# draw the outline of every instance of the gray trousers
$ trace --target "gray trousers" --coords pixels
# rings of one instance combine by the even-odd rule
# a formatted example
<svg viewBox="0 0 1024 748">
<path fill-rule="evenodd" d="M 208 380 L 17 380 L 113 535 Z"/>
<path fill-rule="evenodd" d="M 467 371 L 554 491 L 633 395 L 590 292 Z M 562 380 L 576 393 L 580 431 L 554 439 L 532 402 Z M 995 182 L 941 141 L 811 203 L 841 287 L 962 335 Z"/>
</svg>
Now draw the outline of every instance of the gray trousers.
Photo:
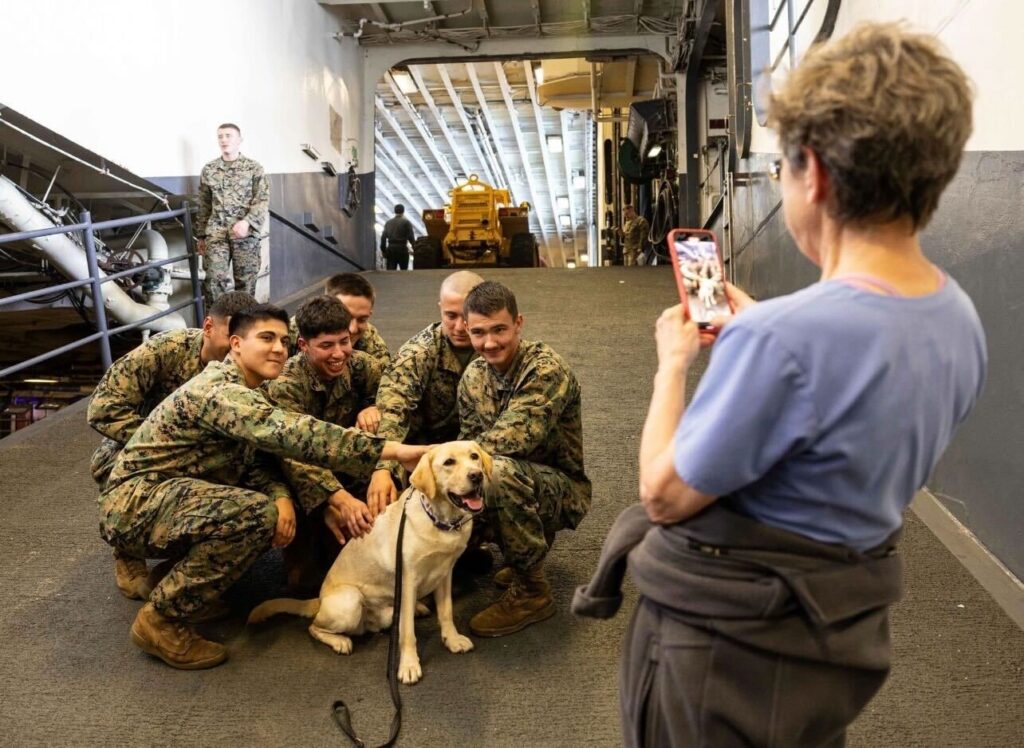
<svg viewBox="0 0 1024 748">
<path fill-rule="evenodd" d="M 689 624 L 669 610 L 641 596 L 624 639 L 620 671 L 620 707 L 624 744 L 632 748 L 679 747 L 738 748 L 742 746 L 839 748 L 845 744 L 845 730 L 884 683 L 888 671 L 867 670 L 817 662 L 759 650 Z"/>
</svg>

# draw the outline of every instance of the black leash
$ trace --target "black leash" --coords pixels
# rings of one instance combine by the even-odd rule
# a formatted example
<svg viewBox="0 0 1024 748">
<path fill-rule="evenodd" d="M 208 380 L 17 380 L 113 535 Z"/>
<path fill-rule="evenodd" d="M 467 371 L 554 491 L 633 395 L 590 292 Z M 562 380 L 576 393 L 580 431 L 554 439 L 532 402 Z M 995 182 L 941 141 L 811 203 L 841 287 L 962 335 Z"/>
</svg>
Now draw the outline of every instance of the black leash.
<svg viewBox="0 0 1024 748">
<path fill-rule="evenodd" d="M 402 706 L 397 675 L 399 656 L 399 649 L 398 645 L 402 587 L 402 570 L 403 564 L 402 551 L 407 499 L 403 507 L 398 532 L 396 546 L 395 587 L 394 596 L 393 617 L 390 635 L 387 668 L 387 678 L 394 707 L 394 712 L 388 740 L 378 748 L 388 748 L 395 743 L 401 728 L 401 712 Z M 357 736 L 352 726 L 350 710 L 342 699 L 337 699 L 332 706 L 332 715 L 339 728 L 353 743 L 358 748 L 366 748 L 364 741 Z"/>
</svg>

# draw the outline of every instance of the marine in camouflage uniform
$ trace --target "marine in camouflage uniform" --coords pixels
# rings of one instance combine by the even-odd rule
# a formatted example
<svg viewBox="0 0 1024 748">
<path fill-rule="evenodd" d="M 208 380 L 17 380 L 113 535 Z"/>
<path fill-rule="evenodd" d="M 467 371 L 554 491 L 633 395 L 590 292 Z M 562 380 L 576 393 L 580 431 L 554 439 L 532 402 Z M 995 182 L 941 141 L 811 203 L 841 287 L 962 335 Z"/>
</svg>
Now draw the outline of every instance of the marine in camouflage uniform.
<svg viewBox="0 0 1024 748">
<path fill-rule="evenodd" d="M 180 558 L 148 598 L 155 611 L 171 621 L 185 620 L 213 602 L 271 545 L 278 514 L 274 499 L 290 496 L 269 453 L 357 475 L 366 475 L 379 459 L 386 440 L 354 429 L 348 429 L 274 407 L 260 389 L 250 389 L 235 362 L 215 362 L 157 406 L 126 445 L 99 500 L 101 537 L 114 547 L 136 557 Z"/>
<path fill-rule="evenodd" d="M 493 526 L 507 563 L 522 574 L 537 566 L 547 554 L 556 530 L 577 527 L 591 506 L 591 484 L 584 471 L 581 412 L 581 390 L 576 377 L 564 360 L 545 343 L 521 341 L 510 368 L 502 375 L 480 358 L 469 365 L 457 389 L 461 431 L 459 438 L 474 440 L 494 457 L 492 488 L 488 491 L 485 515 Z"/>
<path fill-rule="evenodd" d="M 458 384 L 468 363 L 477 357 L 471 348 L 458 352 L 443 333 L 441 321 L 432 324 L 404 344 L 382 376 L 375 403 L 380 413 L 380 424 L 377 433 L 390 440 L 418 444 L 434 444 L 456 439 L 459 433 Z"/>
<path fill-rule="evenodd" d="M 353 346 L 354 350 L 364 353 L 376 360 L 382 370 L 390 363 L 390 353 L 386 343 L 375 326 L 371 323 Z M 290 342 L 289 352 L 292 357 L 298 353 L 298 344 L 299 332 L 296 317 L 292 315 L 289 321 L 289 334 Z"/>
<path fill-rule="evenodd" d="M 210 305 L 222 294 L 232 290 L 239 290 L 254 294 L 260 263 L 260 241 L 269 207 L 269 182 L 261 165 L 252 159 L 239 154 L 235 160 L 229 161 L 219 158 L 207 163 L 201 171 L 199 191 L 199 208 L 195 226 L 196 237 L 205 240 L 204 268 L 205 272 L 204 293 L 206 304 Z M 240 220 L 248 221 L 250 228 L 249 235 L 243 239 L 236 239 L 230 236 L 230 228 Z"/>
<path fill-rule="evenodd" d="M 89 404 L 87 415 L 88 423 L 105 437 L 93 455 L 90 467 L 92 475 L 102 489 L 119 453 L 155 406 L 180 386 L 202 371 L 206 364 L 200 359 L 204 336 L 202 329 L 182 329 L 170 331 L 154 336 L 113 363 L 99 382 Z"/>
<path fill-rule="evenodd" d="M 622 231 L 623 241 L 623 265 L 628 266 L 635 266 L 643 247 L 643 243 L 650 231 L 649 223 L 644 217 L 638 216 L 632 206 L 628 206 Z"/>
<path fill-rule="evenodd" d="M 332 381 L 325 381 L 318 376 L 305 355 L 301 353 L 290 358 L 279 377 L 266 384 L 267 394 L 276 406 L 296 413 L 303 414 L 344 427 L 354 426 L 358 412 L 373 404 L 382 372 L 381 364 L 364 352 L 354 351 L 349 355 L 344 372 Z M 365 475 L 337 474 L 326 468 L 286 459 L 282 461 L 283 473 L 295 492 L 304 511 L 309 513 L 318 507 L 343 486 L 351 493 L 358 494 L 356 486 L 361 483 L 365 486 Z"/>
</svg>

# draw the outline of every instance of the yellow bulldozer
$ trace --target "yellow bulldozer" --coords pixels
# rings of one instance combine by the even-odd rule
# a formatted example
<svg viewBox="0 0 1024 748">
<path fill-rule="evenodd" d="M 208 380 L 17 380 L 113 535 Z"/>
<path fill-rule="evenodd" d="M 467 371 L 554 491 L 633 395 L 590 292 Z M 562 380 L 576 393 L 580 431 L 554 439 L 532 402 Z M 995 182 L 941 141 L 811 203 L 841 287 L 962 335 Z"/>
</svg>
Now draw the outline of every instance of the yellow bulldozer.
<svg viewBox="0 0 1024 748">
<path fill-rule="evenodd" d="M 540 263 L 538 243 L 534 235 L 529 231 L 529 203 L 514 206 L 509 189 L 497 189 L 479 180 L 478 175 L 471 175 L 468 180 L 450 191 L 451 202 L 443 208 L 423 210 L 423 219 L 428 234 L 415 240 L 413 247 L 414 269 L 457 267 L 538 267 Z"/>
</svg>

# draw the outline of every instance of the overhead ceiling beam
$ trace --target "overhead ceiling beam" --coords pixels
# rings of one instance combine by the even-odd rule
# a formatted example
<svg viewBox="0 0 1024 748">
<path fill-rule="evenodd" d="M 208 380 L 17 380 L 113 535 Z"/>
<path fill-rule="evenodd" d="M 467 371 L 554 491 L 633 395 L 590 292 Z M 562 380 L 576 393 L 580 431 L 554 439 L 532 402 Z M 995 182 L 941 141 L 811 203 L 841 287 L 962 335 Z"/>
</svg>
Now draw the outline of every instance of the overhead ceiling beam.
<svg viewBox="0 0 1024 748">
<path fill-rule="evenodd" d="M 507 173 L 507 167 L 504 161 L 500 161 L 495 151 L 495 139 L 488 126 L 485 124 L 480 111 L 477 111 L 475 118 L 477 132 L 481 134 L 480 140 L 482 141 L 484 150 L 486 154 L 492 170 L 498 177 L 500 185 L 495 185 L 507 189 L 511 189 L 511 174 Z"/>
<path fill-rule="evenodd" d="M 447 142 L 464 175 L 467 177 L 474 173 L 480 173 L 471 168 L 463 156 L 463 150 L 456 142 L 454 134 L 448 126 L 424 80 L 419 66 L 413 65 L 409 69 L 419 93 L 428 107 Z"/>
<path fill-rule="evenodd" d="M 494 67 L 519 153 L 523 170 L 525 174 L 526 185 L 533 211 L 537 217 L 548 256 L 551 256 L 550 240 L 546 223 L 541 217 L 539 208 L 541 203 L 535 198 L 539 193 L 533 179 L 533 172 L 516 110 L 514 106 L 511 89 L 501 63 L 495 61 Z M 557 216 L 554 220 L 554 225 L 557 233 Z M 467 68 L 474 64 L 468 63 Z"/>
<path fill-rule="evenodd" d="M 427 179 L 435 189 L 443 201 L 447 199 L 448 188 L 442 186 L 435 176 L 434 171 L 429 168 L 418 151 L 405 133 L 401 125 L 388 109 L 380 97 L 375 97 L 376 107 L 382 116 L 399 138 L 409 154 L 422 170 Z"/>
<path fill-rule="evenodd" d="M 480 146 L 479 139 L 474 132 L 461 98 L 453 85 L 446 66 L 439 63 L 436 68 L 468 138 L 487 176 L 488 183 L 495 187 L 507 187 L 507 183 L 502 183 L 504 179 L 496 179 L 495 174 L 492 170 Z"/>
<path fill-rule="evenodd" d="M 400 90 L 389 71 L 385 77 L 396 99 L 406 112 L 415 128 L 429 149 L 433 158 L 438 164 L 452 185 L 456 182 L 455 172 L 451 169 L 445 154 L 440 151 L 434 138 L 420 116 L 419 112 L 414 108 L 406 96 Z"/>
<path fill-rule="evenodd" d="M 522 191 L 528 191 L 528 185 L 524 184 L 521 180 L 513 180 L 513 171 L 506 153 L 497 141 L 496 119 L 488 104 L 473 63 L 466 63 L 466 69 L 480 109 L 481 119 L 481 131 L 486 124 L 486 130 L 490 132 L 491 144 L 485 143 L 485 147 L 494 160 L 496 170 L 504 173 L 505 186 L 513 192 L 513 196 L 522 200 Z M 542 233 L 546 230 L 534 206 L 531 212 L 537 220 Z M 530 193 L 528 201 L 533 202 L 533 197 Z"/>
<path fill-rule="evenodd" d="M 635 28 L 634 33 L 639 34 L 640 32 L 640 21 L 642 10 L 643 0 L 635 0 L 634 5 L 634 24 Z"/>
<path fill-rule="evenodd" d="M 486 0 L 473 0 L 473 4 L 477 11 L 481 19 L 482 25 L 488 39 L 491 35 L 489 16 L 486 7 Z"/>
<path fill-rule="evenodd" d="M 403 170 L 400 165 L 403 163 L 390 143 L 389 144 L 380 131 L 376 131 L 376 140 L 385 153 L 391 160 L 397 170 L 405 176 L 404 182 L 411 182 L 421 197 L 420 202 L 426 206 L 430 206 L 435 202 L 436 198 L 428 193 L 424 188 L 421 180 L 413 178 L 408 169 Z"/>
<path fill-rule="evenodd" d="M 562 265 L 566 265 L 567 259 L 564 243 L 561 239 L 565 233 L 573 234 L 575 227 L 575 216 L 570 212 L 570 226 L 563 229 L 560 223 L 560 212 L 557 205 L 557 198 L 561 189 L 556 186 L 555 165 L 548 148 L 545 125 L 543 119 L 543 113 L 538 102 L 536 87 L 531 61 L 523 61 L 523 65 L 538 136 L 545 175 L 548 187 L 551 208 L 556 232 L 559 237 L 558 245 L 562 256 Z M 563 139 L 563 153 L 567 151 L 568 145 Z M 573 250 L 573 260 L 575 260 L 575 248 Z"/>
<path fill-rule="evenodd" d="M 543 35 L 543 32 L 541 16 L 540 4 L 539 0 L 531 0 L 535 23 L 538 37 Z"/>
<path fill-rule="evenodd" d="M 627 59 L 625 77 L 625 92 L 631 101 L 634 98 L 636 73 L 638 62 L 636 55 Z"/>
</svg>

